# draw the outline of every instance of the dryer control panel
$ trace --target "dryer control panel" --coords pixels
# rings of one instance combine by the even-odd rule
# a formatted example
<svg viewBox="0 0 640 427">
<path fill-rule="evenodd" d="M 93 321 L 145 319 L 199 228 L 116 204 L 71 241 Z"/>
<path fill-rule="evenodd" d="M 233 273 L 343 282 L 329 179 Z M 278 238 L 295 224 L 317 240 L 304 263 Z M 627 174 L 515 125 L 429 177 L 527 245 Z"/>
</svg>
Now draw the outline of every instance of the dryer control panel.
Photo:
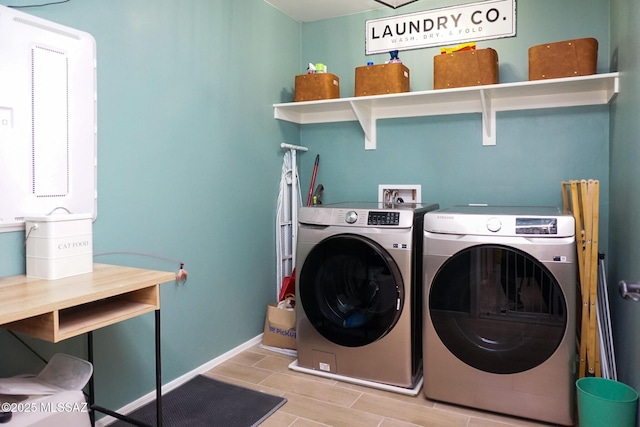
<svg viewBox="0 0 640 427">
<path fill-rule="evenodd" d="M 488 235 L 522 237 L 543 237 L 547 238 L 566 237 L 571 237 L 575 235 L 575 220 L 571 214 L 563 213 L 558 207 L 472 206 L 456 206 L 425 213 L 424 230 L 428 232 L 461 235 L 475 235 L 484 236 Z"/>
<path fill-rule="evenodd" d="M 557 218 L 523 218 L 517 217 L 516 219 L 515 230 L 516 234 L 533 235 L 538 235 L 543 234 L 554 235 L 558 234 L 558 224 Z"/>
</svg>

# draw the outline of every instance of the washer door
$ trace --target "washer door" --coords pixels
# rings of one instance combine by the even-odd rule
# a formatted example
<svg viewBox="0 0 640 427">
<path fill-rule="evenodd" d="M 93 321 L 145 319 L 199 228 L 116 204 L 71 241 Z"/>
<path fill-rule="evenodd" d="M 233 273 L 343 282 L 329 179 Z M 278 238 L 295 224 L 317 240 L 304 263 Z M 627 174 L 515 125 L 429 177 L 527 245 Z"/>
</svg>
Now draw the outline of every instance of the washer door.
<svg viewBox="0 0 640 427">
<path fill-rule="evenodd" d="M 395 325 L 402 311 L 404 296 L 404 285 L 397 265 L 387 251 L 373 241 L 362 236 L 350 234 L 341 234 L 326 239 L 315 245 L 307 257 L 299 274 L 299 300 L 309 321 L 322 336 L 334 343 L 349 347 L 355 347 L 367 345 L 386 335 Z"/>
<path fill-rule="evenodd" d="M 567 305 L 562 291 L 557 281 L 543 264 L 524 252 L 514 248 L 497 245 L 479 245 L 460 251 L 445 262 L 434 276 L 430 290 L 428 304 L 431 322 L 442 343 L 461 361 L 479 370 L 499 374 L 511 374 L 526 371 L 544 363 L 556 350 L 564 337 L 567 321 Z"/>
</svg>

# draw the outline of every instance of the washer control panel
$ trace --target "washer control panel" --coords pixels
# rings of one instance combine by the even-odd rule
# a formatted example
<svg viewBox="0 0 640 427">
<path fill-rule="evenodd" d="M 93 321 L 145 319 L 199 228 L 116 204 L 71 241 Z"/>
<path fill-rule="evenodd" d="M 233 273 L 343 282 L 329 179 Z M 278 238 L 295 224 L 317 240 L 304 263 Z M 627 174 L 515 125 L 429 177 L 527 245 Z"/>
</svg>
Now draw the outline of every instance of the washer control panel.
<svg viewBox="0 0 640 427">
<path fill-rule="evenodd" d="M 368 217 L 367 225 L 375 225 L 394 226 L 398 226 L 400 223 L 400 213 L 396 211 L 370 211 Z"/>
<path fill-rule="evenodd" d="M 414 221 L 415 213 L 419 211 L 422 216 L 428 209 L 435 210 L 438 205 L 420 205 L 416 207 L 408 206 L 388 207 L 378 203 L 355 202 L 351 204 L 343 204 L 301 207 L 298 212 L 298 220 L 299 224 L 326 226 L 377 228 L 410 229 L 414 227 Z"/>
</svg>

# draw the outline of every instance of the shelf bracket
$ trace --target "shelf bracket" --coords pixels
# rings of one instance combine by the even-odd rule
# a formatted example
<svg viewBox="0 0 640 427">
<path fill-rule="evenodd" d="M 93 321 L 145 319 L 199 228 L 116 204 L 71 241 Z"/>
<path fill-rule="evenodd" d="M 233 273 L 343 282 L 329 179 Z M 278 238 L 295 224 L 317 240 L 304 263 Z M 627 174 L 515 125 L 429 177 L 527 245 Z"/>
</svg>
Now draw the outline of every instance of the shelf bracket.
<svg viewBox="0 0 640 427">
<path fill-rule="evenodd" d="M 496 112 L 494 108 L 492 108 L 492 100 L 487 94 L 485 90 L 479 90 L 482 108 L 482 124 L 483 146 L 496 146 Z"/>
<path fill-rule="evenodd" d="M 367 107 L 362 103 L 355 101 L 350 102 L 351 107 L 361 126 L 365 137 L 365 150 L 375 150 L 377 146 L 377 128 L 377 120 L 373 117 L 373 113 L 371 107 Z"/>
</svg>

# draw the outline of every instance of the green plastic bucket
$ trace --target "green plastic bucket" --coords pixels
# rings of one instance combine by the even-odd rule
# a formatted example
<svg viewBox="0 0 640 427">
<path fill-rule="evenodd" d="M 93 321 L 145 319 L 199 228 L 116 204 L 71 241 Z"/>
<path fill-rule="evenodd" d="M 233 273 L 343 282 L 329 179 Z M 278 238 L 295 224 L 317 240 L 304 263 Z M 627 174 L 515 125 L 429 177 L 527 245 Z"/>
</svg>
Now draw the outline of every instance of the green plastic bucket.
<svg viewBox="0 0 640 427">
<path fill-rule="evenodd" d="M 576 381 L 578 404 L 579 427 L 635 427 L 638 394 L 634 389 L 623 383 L 599 377 L 584 377 Z"/>
</svg>

